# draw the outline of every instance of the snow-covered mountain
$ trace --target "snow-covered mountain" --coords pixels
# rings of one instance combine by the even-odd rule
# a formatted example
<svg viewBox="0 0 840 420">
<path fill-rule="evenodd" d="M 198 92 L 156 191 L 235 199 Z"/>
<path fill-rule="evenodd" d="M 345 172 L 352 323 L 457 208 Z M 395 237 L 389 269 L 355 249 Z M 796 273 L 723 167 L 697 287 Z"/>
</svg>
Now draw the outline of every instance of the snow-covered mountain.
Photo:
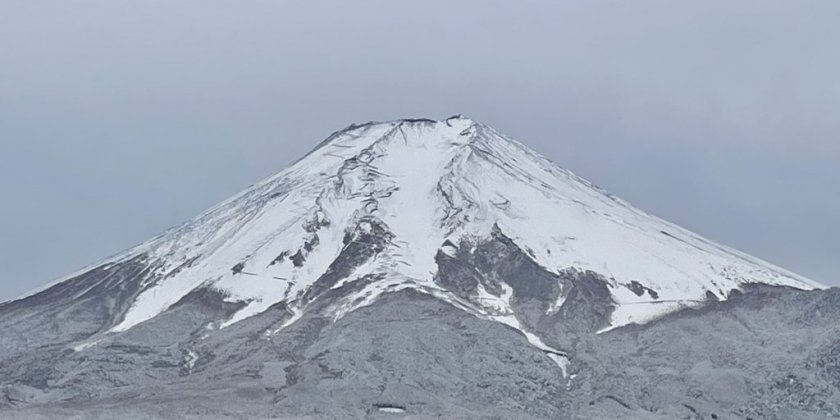
<svg viewBox="0 0 840 420">
<path fill-rule="evenodd" d="M 459 296 L 436 281 L 439 253 L 455 257 L 463 243 L 476 243 L 497 234 L 508 238 L 545 269 L 559 274 L 569 270 L 591 271 L 604 276 L 615 304 L 608 327 L 645 322 L 683 307 L 714 299 L 725 300 L 731 291 L 751 282 L 807 289 L 820 287 L 817 283 L 711 241 L 637 209 L 490 128 L 459 115 L 444 121 L 411 120 L 353 125 L 330 136 L 312 152 L 281 173 L 259 183 L 187 223 L 100 265 L 117 264 L 143 256 L 151 269 L 144 273 L 140 291 L 121 320 L 105 333 L 120 332 L 155 317 L 199 287 L 210 287 L 223 293 L 228 301 L 246 303 L 232 318 L 220 319 L 209 328 L 223 328 L 283 302 L 297 317 L 326 290 L 354 283 L 365 284 L 333 305 L 334 318 L 373 302 L 384 293 L 412 287 L 477 314 L 519 327 L 510 301 L 513 296 L 508 284 L 483 285 L 467 296 Z M 339 276 L 328 277 L 331 266 L 352 243 L 368 249 L 363 258 Z M 565 296 L 558 284 L 552 308 L 560 309 Z"/>
<path fill-rule="evenodd" d="M 517 142 L 469 118 L 458 116 L 441 121 L 409 120 L 353 125 L 332 135 L 291 167 L 257 184 L 190 221 L 128 251 L 73 274 L 19 300 L 0 305 L 0 321 L 7 333 L 0 343 L 0 360 L 29 360 L 31 350 L 48 348 L 56 354 L 30 363 L 52 364 L 68 350 L 80 361 L 129 349 L 138 357 L 177 358 L 175 362 L 152 361 L 153 366 L 178 366 L 182 375 L 193 375 L 215 360 L 230 336 L 244 332 L 276 345 L 301 331 L 313 331 L 310 322 L 340 323 L 362 310 L 394 301 L 391 296 L 422 296 L 466 316 L 519 330 L 533 350 L 555 364 L 569 390 L 580 369 L 573 350 L 583 334 L 602 333 L 635 323 L 643 324 L 685 308 L 721 303 L 758 284 L 802 290 L 821 289 L 820 285 L 768 263 L 716 243 L 638 209 L 555 164 Z M 48 389 L 87 382 L 90 374 L 66 366 L 34 382 Z M 236 361 L 264 345 L 251 341 L 235 352 Z M 33 372 L 5 373 L 27 383 Z M 121 377 L 117 383 L 135 383 L 138 379 Z"/>
</svg>

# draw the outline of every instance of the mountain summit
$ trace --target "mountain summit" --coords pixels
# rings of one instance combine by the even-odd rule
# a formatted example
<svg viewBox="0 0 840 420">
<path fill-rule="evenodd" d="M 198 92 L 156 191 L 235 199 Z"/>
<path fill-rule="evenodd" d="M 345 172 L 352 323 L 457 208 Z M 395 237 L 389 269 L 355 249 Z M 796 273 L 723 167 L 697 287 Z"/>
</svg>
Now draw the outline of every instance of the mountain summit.
<svg viewBox="0 0 840 420">
<path fill-rule="evenodd" d="M 0 306 L 0 322 L 26 319 L 14 327 L 22 336 L 0 342 L 11 355 L 36 345 L 83 354 L 111 349 L 121 340 L 149 329 L 168 336 L 159 346 L 177 345 L 180 352 L 175 363 L 182 375 L 192 375 L 217 355 L 210 342 L 244 330 L 268 343 L 314 318 L 333 324 L 363 309 L 392 301 L 396 295 L 430 299 L 479 320 L 490 321 L 520 332 L 531 347 L 553 363 L 571 387 L 576 360 L 568 351 L 576 334 L 602 333 L 631 324 L 643 324 L 686 308 L 722 302 L 757 284 L 811 290 L 822 286 L 765 262 L 713 242 L 631 206 L 491 128 L 461 116 L 439 121 L 421 119 L 354 125 L 337 132 L 288 169 L 257 184 L 190 221 L 128 251 L 57 282 L 42 291 Z M 53 327 L 28 338 L 22 328 L 41 331 L 46 323 Z M 59 379 L 50 375 L 41 391 Z"/>
</svg>

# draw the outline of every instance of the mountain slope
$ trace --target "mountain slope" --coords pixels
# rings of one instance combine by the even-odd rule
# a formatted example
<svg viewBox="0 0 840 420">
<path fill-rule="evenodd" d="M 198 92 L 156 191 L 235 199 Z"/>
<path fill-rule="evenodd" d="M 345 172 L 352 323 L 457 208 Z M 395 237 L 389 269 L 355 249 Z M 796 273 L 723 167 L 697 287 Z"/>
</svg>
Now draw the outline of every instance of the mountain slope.
<svg viewBox="0 0 840 420">
<path fill-rule="evenodd" d="M 822 286 L 775 266 L 713 242 L 635 208 L 488 127 L 461 116 L 442 121 L 404 120 L 351 126 L 334 134 L 297 163 L 190 221 L 124 253 L 61 280 L 32 295 L 1 305 L 0 373 L 27 401 L 44 402 L 114 394 L 101 388 L 102 384 L 138 392 L 216 371 L 237 377 L 244 372 L 260 372 L 282 359 L 284 374 L 328 380 L 330 371 L 304 373 L 289 369 L 327 356 L 309 353 L 326 334 L 339 334 L 349 316 L 386 329 L 424 314 L 482 342 L 510 341 L 511 349 L 486 357 L 499 358 L 499 368 L 508 371 L 507 360 L 532 366 L 531 354 L 558 370 L 531 375 L 527 380 L 547 384 L 560 393 L 580 387 L 574 380 L 591 361 L 576 349 L 596 335 L 635 323 L 646 323 L 688 307 L 714 305 L 758 284 L 789 290 L 811 290 Z M 405 314 L 381 307 L 407 297 Z M 364 316 L 383 311 L 393 317 L 389 322 Z M 431 336 L 434 322 L 427 322 L 417 334 Z M 544 407 L 547 411 L 530 413 L 538 418 L 557 408 Z M 356 372 L 344 365 L 342 372 Z"/>
<path fill-rule="evenodd" d="M 437 253 L 454 254 L 462 242 L 473 243 L 496 233 L 509 238 L 545 270 L 560 273 L 570 269 L 595 272 L 605 277 L 616 306 L 608 326 L 648 321 L 654 317 L 710 298 L 725 299 L 730 291 L 750 282 L 810 289 L 818 284 L 712 242 L 638 210 L 487 127 L 461 116 L 442 121 L 410 120 L 353 126 L 332 135 L 310 154 L 276 176 L 262 182 L 191 221 L 108 262 L 112 265 L 145 257 L 148 271 L 138 285 L 142 290 L 110 332 L 124 331 L 161 313 L 197 288 L 210 287 L 225 294 L 228 301 L 245 302 L 245 306 L 230 318 L 217 320 L 215 327 L 225 327 L 283 302 L 297 315 L 325 289 L 379 277 L 336 305 L 335 318 L 371 302 L 385 291 L 414 288 L 462 305 L 475 313 L 501 317 L 512 312 L 505 284 L 485 286 L 460 297 L 435 281 Z M 336 278 L 324 275 L 343 252 L 367 237 L 372 243 L 360 242 L 362 256 Z M 552 292 L 556 310 L 565 298 L 560 289 Z"/>
</svg>

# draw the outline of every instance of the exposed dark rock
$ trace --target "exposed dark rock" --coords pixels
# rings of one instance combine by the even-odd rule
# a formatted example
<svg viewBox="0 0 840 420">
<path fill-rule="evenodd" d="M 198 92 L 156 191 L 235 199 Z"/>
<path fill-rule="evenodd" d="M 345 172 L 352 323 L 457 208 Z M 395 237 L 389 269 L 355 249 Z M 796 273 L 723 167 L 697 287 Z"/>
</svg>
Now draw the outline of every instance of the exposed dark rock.
<svg viewBox="0 0 840 420">
<path fill-rule="evenodd" d="M 241 263 L 237 263 L 234 267 L 231 268 L 232 273 L 235 275 L 241 274 L 243 271 L 245 267 L 245 264 L 240 262 Z"/>
<path fill-rule="evenodd" d="M 298 250 L 296 254 L 294 254 L 291 258 L 291 260 L 294 266 L 299 268 L 303 266 L 306 260 L 306 258 L 304 255 L 302 250 Z"/>
<path fill-rule="evenodd" d="M 659 296 L 657 292 L 645 286 L 639 282 L 634 280 L 629 284 L 625 286 L 638 296 L 643 296 L 646 292 L 653 300 L 659 299 Z"/>
<path fill-rule="evenodd" d="M 315 248 L 320 243 L 320 239 L 318 235 L 316 233 L 312 238 L 306 241 L 304 245 L 304 250 L 307 252 L 312 252 Z"/>
<path fill-rule="evenodd" d="M 563 271 L 563 276 L 566 286 L 564 290 L 565 298 L 564 303 L 553 320 L 555 329 L 560 328 L 567 331 L 587 332 L 591 333 L 599 330 L 607 326 L 615 306 L 606 279 L 597 273 L 590 271 L 580 271 L 573 269 Z"/>
<path fill-rule="evenodd" d="M 354 230 L 345 234 L 344 239 L 345 246 L 339 255 L 328 268 L 326 273 L 321 276 L 306 293 L 303 299 L 304 302 L 310 302 L 334 286 L 337 282 L 351 274 L 355 269 L 383 251 L 390 243 L 392 235 L 381 222 L 373 218 L 367 218 L 358 222 Z"/>
<path fill-rule="evenodd" d="M 284 251 L 273 260 L 270 264 L 270 266 L 274 266 L 274 265 L 282 263 L 288 258 L 290 254 L 288 251 Z"/>
</svg>

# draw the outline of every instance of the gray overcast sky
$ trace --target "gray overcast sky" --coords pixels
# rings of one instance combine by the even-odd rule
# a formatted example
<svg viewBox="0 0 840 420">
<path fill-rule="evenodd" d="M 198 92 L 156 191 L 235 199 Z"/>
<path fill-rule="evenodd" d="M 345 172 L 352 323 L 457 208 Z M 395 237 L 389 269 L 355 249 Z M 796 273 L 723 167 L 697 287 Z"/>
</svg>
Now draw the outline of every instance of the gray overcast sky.
<svg viewBox="0 0 840 420">
<path fill-rule="evenodd" d="M 640 207 L 713 238 L 829 284 L 840 285 L 840 51 L 840 2 L 835 0 L 653 1 L 436 1 L 213 1 L 53 1 L 7 0 L 0 2 L 0 258 L 0 301 L 146 239 L 285 167 L 329 134 L 351 122 L 421 116 L 441 118 L 460 112 L 499 129 Z"/>
</svg>

